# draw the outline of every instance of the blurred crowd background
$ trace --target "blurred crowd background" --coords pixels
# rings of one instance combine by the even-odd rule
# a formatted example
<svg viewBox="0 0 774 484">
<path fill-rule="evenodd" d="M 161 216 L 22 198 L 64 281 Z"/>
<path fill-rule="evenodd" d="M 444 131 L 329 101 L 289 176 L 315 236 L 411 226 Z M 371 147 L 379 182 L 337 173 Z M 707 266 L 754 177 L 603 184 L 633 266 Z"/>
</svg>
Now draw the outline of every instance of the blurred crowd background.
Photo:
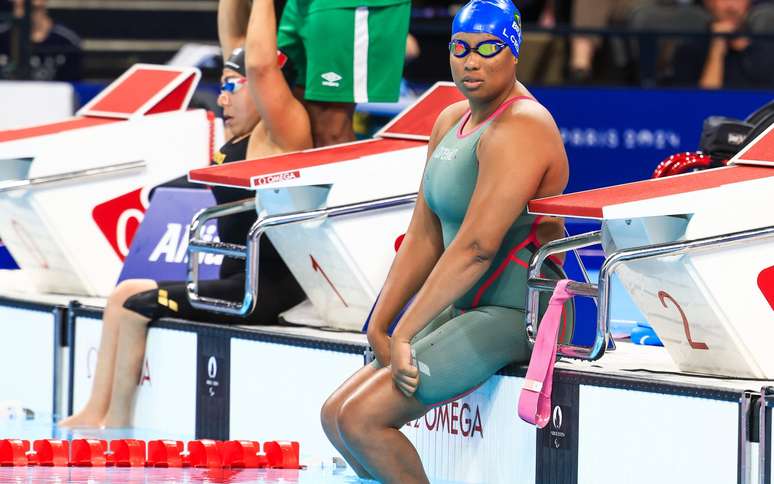
<svg viewBox="0 0 774 484">
<path fill-rule="evenodd" d="M 516 0 L 523 16 L 525 42 L 519 68 L 520 81 L 536 86 L 570 85 L 768 89 L 774 86 L 774 0 Z M 137 62 L 197 64 L 203 69 L 205 80 L 219 77 L 220 64 L 217 55 L 217 0 L 2 0 L 0 10 L 0 79 L 87 81 L 111 80 Z M 451 20 L 460 3 L 437 0 L 413 0 L 404 74 L 407 85 L 425 86 L 438 80 L 449 80 L 447 44 L 450 33 Z M 282 12 L 284 0 L 276 0 L 277 11 Z"/>
</svg>

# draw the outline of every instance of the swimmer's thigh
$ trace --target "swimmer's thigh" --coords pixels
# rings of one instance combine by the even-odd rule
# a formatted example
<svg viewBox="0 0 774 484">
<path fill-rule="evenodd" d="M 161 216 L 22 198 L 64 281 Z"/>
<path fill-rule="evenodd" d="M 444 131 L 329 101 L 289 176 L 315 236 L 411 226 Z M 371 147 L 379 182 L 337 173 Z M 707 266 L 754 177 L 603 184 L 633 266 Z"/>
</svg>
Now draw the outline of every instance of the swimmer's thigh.
<svg viewBox="0 0 774 484">
<path fill-rule="evenodd" d="M 452 399 L 478 386 L 503 367 L 514 362 L 526 363 L 530 355 L 524 324 L 524 311 L 516 309 L 492 306 L 484 306 L 469 310 L 455 317 L 412 344 L 420 371 L 420 383 L 416 393 L 417 399 L 426 404 L 435 404 Z"/>
</svg>

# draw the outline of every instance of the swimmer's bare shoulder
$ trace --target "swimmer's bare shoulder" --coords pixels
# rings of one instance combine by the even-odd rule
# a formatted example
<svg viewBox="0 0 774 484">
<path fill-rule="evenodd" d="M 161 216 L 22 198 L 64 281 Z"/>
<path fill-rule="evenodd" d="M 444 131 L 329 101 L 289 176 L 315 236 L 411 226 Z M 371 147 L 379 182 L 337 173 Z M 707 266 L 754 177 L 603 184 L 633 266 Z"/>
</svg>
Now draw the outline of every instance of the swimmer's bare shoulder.
<svg viewBox="0 0 774 484">
<path fill-rule="evenodd" d="M 535 196 L 537 198 L 561 194 L 565 187 L 569 178 L 569 165 L 560 132 L 550 112 L 541 104 L 534 100 L 522 100 L 511 105 L 499 116 L 495 119 L 489 129 L 482 135 L 479 146 L 493 145 L 511 148 L 503 151 L 514 154 L 514 163 L 532 163 L 543 165 L 545 173 Z"/>
<path fill-rule="evenodd" d="M 454 126 L 460 119 L 468 109 L 468 102 L 464 100 L 452 104 L 446 107 L 438 116 L 434 124 L 428 146 L 428 157 L 431 155 L 436 146 L 441 140 Z"/>
</svg>

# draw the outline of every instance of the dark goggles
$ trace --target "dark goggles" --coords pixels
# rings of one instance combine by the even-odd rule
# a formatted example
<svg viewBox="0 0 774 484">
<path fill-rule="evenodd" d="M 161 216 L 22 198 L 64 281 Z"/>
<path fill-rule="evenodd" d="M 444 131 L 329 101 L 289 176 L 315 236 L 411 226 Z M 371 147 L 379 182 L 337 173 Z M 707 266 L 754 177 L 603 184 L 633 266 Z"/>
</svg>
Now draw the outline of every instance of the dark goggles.
<svg viewBox="0 0 774 484">
<path fill-rule="evenodd" d="M 504 42 L 497 40 L 486 40 L 481 42 L 474 47 L 472 47 L 464 41 L 459 39 L 453 39 L 449 44 L 450 53 L 457 58 L 465 58 L 471 51 L 475 51 L 479 55 L 485 58 L 489 58 L 493 57 L 503 50 L 507 46 Z"/>
</svg>

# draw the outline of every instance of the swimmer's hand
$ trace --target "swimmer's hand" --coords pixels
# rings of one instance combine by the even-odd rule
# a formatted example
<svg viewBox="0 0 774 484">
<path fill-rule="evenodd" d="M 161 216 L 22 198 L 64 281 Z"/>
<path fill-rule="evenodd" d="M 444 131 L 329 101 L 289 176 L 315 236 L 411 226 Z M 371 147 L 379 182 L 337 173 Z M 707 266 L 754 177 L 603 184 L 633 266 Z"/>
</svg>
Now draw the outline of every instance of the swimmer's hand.
<svg viewBox="0 0 774 484">
<path fill-rule="evenodd" d="M 417 368 L 414 364 L 409 341 L 401 340 L 396 340 L 394 336 L 391 342 L 391 367 L 393 379 L 398 389 L 407 397 L 411 397 L 415 392 L 419 383 L 419 373 Z"/>
<path fill-rule="evenodd" d="M 381 366 L 382 367 L 387 367 L 390 363 L 390 338 L 386 331 L 380 330 L 370 325 L 367 332 L 367 337 L 369 344 L 374 352 L 376 359 Z"/>
</svg>

